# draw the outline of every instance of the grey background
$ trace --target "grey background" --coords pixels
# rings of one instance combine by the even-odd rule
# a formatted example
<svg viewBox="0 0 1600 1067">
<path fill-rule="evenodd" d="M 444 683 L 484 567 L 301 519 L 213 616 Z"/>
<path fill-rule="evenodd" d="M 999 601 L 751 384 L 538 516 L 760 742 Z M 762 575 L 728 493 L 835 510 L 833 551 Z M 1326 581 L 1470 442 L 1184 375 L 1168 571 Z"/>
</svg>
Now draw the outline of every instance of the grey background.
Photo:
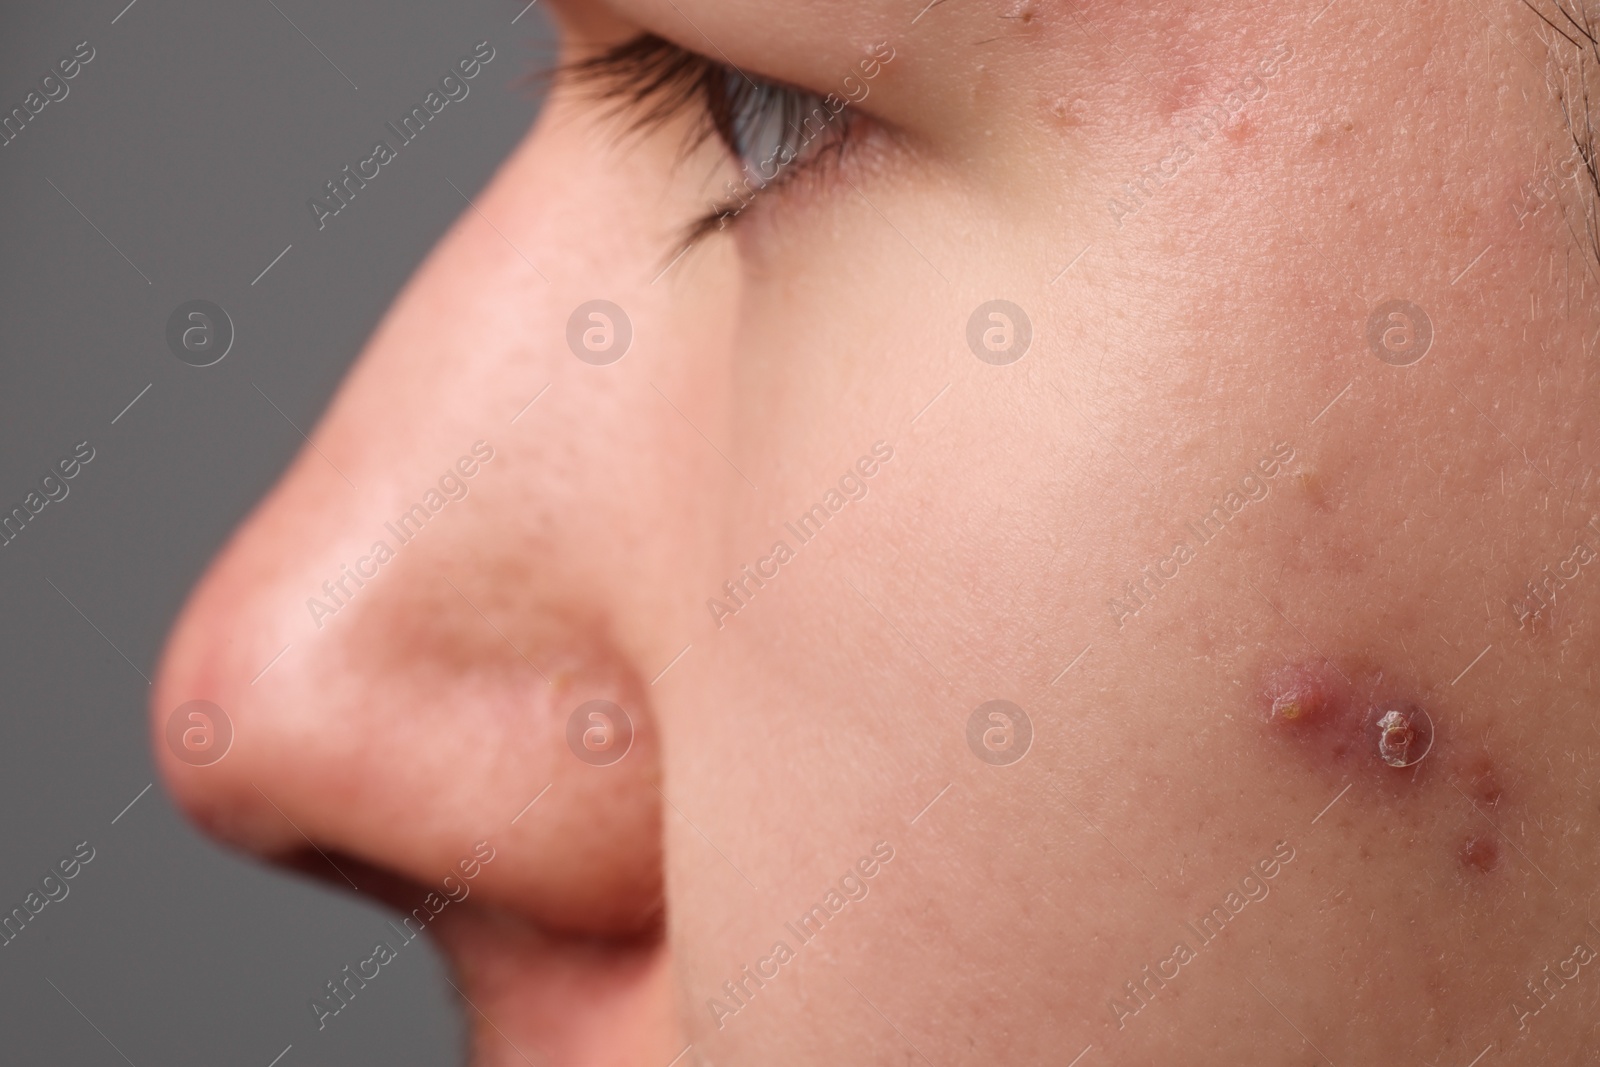
<svg viewBox="0 0 1600 1067">
<path fill-rule="evenodd" d="M 309 430 L 376 321 L 419 260 L 465 206 L 446 179 L 474 196 L 533 120 L 538 94 L 524 77 L 551 62 L 551 36 L 539 10 L 511 0 L 348 0 L 335 6 L 300 0 L 75 0 L 65 3 L 6 3 L 0 11 L 0 112 L 9 112 L 78 41 L 90 41 L 97 55 L 0 156 L 0 511 L 18 503 L 55 462 L 87 438 L 97 456 L 0 554 L 0 912 L 10 912 L 80 840 L 97 849 L 62 901 L 48 905 L 0 955 L 0 1062 L 152 1065 L 225 1064 L 278 1066 L 460 1063 L 465 1033 L 437 957 L 419 946 L 319 1033 L 307 1002 L 342 966 L 368 954 L 387 916 L 382 910 L 220 850 L 189 829 L 154 782 L 145 724 L 148 683 L 163 636 L 190 586 L 234 525 L 286 466 Z M 341 214 L 318 233 L 305 202 L 344 166 L 365 156 L 382 131 L 484 38 L 496 47 L 495 61 Z M 194 297 L 214 301 L 231 313 L 238 339 L 222 363 L 198 370 L 172 357 L 163 338 L 169 312 Z M 291 242 L 291 250 L 253 286 L 251 281 Z"/>
</svg>

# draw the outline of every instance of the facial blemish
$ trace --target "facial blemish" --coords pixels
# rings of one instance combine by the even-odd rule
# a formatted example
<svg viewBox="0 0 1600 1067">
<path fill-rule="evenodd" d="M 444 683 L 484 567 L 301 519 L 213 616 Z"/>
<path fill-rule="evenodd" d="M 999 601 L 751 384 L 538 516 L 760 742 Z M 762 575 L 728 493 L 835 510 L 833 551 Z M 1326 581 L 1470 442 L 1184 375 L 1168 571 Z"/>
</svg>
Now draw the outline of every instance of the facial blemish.
<svg viewBox="0 0 1600 1067">
<path fill-rule="evenodd" d="M 1472 833 L 1464 841 L 1459 852 L 1459 859 L 1463 866 L 1480 873 L 1489 873 L 1497 867 L 1500 853 L 1498 840 L 1486 833 Z"/>
<path fill-rule="evenodd" d="M 1428 755 L 1433 741 L 1433 729 L 1431 719 L 1422 707 L 1415 705 L 1381 706 L 1374 709 L 1376 720 L 1374 727 L 1376 749 L 1380 758 L 1390 767 L 1403 768 L 1413 766 Z"/>
<path fill-rule="evenodd" d="M 1303 470 L 1297 473 L 1296 478 L 1299 488 L 1305 500 L 1315 509 L 1319 511 L 1329 511 L 1329 501 L 1325 486 L 1318 472 L 1314 470 Z"/>
<path fill-rule="evenodd" d="M 1342 680 L 1325 664 L 1287 666 L 1273 673 L 1267 680 L 1268 710 L 1267 717 L 1270 724 L 1303 733 L 1327 726 L 1331 718 L 1338 714 L 1344 698 Z"/>
<path fill-rule="evenodd" d="M 1473 877 L 1497 871 L 1504 848 L 1495 832 L 1478 824 L 1465 830 L 1450 822 L 1461 814 L 1463 798 L 1481 815 L 1502 816 L 1507 792 L 1503 768 L 1481 741 L 1468 742 L 1450 729 L 1455 715 L 1448 690 L 1378 666 L 1367 656 L 1317 658 L 1270 665 L 1259 676 L 1253 713 L 1265 759 L 1303 777 L 1308 773 L 1318 779 L 1314 802 L 1319 806 L 1336 797 L 1346 811 L 1355 806 L 1362 814 L 1348 826 L 1393 827 L 1399 818 L 1419 842 L 1432 836 L 1440 858 Z M 1372 841 L 1358 832 L 1353 844 L 1365 851 Z M 1307 819 L 1326 808 L 1308 807 Z"/>
<path fill-rule="evenodd" d="M 1085 109 L 1080 99 L 1063 95 L 1055 95 L 1048 98 L 1045 108 L 1050 117 L 1049 121 L 1062 130 L 1084 126 Z"/>
<path fill-rule="evenodd" d="M 1013 4 L 1007 13 L 998 15 L 1001 19 L 1019 22 L 1025 26 L 1032 23 L 1038 15 L 1038 5 L 1036 0 L 1022 0 L 1022 2 Z"/>
<path fill-rule="evenodd" d="M 1266 674 L 1263 687 L 1265 718 L 1271 733 L 1301 746 L 1309 758 L 1329 770 L 1341 773 L 1364 765 L 1384 775 L 1416 766 L 1431 753 L 1435 742 L 1433 718 L 1420 702 L 1398 698 L 1392 685 L 1385 685 L 1382 673 L 1356 668 L 1347 670 L 1328 660 L 1285 665 Z"/>
</svg>

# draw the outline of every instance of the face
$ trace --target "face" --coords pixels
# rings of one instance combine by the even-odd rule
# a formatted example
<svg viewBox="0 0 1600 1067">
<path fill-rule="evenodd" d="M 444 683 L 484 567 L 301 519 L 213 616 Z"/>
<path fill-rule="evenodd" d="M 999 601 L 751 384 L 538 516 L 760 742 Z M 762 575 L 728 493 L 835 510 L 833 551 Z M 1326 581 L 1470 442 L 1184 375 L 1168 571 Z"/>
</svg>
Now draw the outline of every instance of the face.
<svg viewBox="0 0 1600 1067">
<path fill-rule="evenodd" d="M 572 0 L 556 7 L 569 63 L 538 124 L 402 292 L 299 459 L 224 550 L 176 625 L 154 700 L 157 731 L 185 700 L 215 701 L 236 731 L 225 759 L 194 767 L 156 745 L 169 786 L 199 824 L 226 842 L 387 899 L 451 953 L 483 1063 L 910 1063 L 1467 1062 L 1487 1045 L 1505 1062 L 1567 1062 L 1595 1054 L 1578 977 L 1596 957 L 1593 682 L 1600 526 L 1592 488 L 1593 194 L 1551 87 L 1586 84 L 1578 53 L 1528 9 L 1467 4 L 1107 5 Z"/>
</svg>

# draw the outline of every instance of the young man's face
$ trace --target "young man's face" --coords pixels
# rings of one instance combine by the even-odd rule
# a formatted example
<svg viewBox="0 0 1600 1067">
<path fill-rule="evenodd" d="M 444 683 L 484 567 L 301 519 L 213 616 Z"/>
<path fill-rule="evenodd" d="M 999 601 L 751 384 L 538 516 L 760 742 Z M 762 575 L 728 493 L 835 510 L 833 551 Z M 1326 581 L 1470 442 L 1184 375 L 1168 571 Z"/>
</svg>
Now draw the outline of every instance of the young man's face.
<svg viewBox="0 0 1600 1067">
<path fill-rule="evenodd" d="M 226 758 L 192 767 L 158 744 L 170 785 L 198 822 L 225 840 L 383 894 L 451 951 L 483 1064 L 1146 1063 L 1438 1063 L 1587 1063 L 1600 928 L 1592 702 L 1600 533 L 1594 478 L 1596 279 L 1586 179 L 1555 90 L 1582 126 L 1580 53 L 1524 7 L 1467 3 L 1126 4 L 564 0 L 569 59 L 609 58 L 557 86 L 538 125 L 402 293 L 301 458 L 228 547 L 179 621 L 153 703 L 157 733 L 185 700 L 214 701 L 235 729 Z M 697 139 L 705 92 L 763 92 L 771 82 L 806 90 L 732 139 Z M 647 32 L 710 59 L 682 110 L 623 105 L 639 78 L 684 61 L 669 45 L 613 49 Z"/>
</svg>

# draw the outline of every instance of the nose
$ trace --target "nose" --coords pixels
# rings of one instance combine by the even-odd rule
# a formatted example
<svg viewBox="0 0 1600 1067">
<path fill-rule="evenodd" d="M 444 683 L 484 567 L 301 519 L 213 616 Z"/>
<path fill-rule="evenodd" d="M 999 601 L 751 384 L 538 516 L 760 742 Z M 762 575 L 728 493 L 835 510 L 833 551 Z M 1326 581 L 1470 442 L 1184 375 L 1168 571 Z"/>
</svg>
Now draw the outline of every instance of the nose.
<svg viewBox="0 0 1600 1067">
<path fill-rule="evenodd" d="M 686 628 L 666 611 L 637 610 L 681 542 L 653 517 L 673 456 L 654 447 L 664 406 L 636 415 L 606 369 L 574 356 L 564 341 L 573 309 L 599 293 L 628 308 L 635 335 L 673 336 L 665 286 L 651 290 L 660 244 L 628 241 L 598 252 L 583 220 L 607 219 L 614 231 L 650 232 L 651 222 L 626 218 L 640 175 L 595 159 L 594 148 L 554 94 L 542 122 L 407 285 L 292 468 L 231 539 L 184 608 L 164 655 L 150 713 L 155 754 L 168 788 L 196 823 L 227 843 L 406 904 L 426 892 L 445 903 L 437 927 L 471 958 L 457 964 L 501 988 L 519 967 L 535 990 L 583 971 L 616 975 L 616 997 L 636 1005 L 668 1002 L 659 938 L 662 897 L 657 728 L 638 664 L 667 662 L 675 651 L 637 618 L 660 618 L 662 635 Z M 627 1028 L 580 1025 L 585 1011 L 553 1012 L 542 994 L 525 1013 L 586 1034 L 573 1042 L 642 1041 L 650 1056 L 677 1051 L 657 1009 L 646 1037 L 618 1036 Z M 639 347 L 633 361 L 667 389 L 695 368 Z"/>
<path fill-rule="evenodd" d="M 391 311 L 307 447 L 281 482 L 235 535 L 182 614 L 166 653 L 152 710 L 158 757 L 171 791 L 202 826 L 223 839 L 273 858 L 314 850 L 343 854 L 428 885 L 487 838 L 500 855 L 473 887 L 486 898 L 514 904 L 554 929 L 608 933 L 642 922 L 660 888 L 655 729 L 631 655 L 619 642 L 603 585 L 580 576 L 574 530 L 596 520 L 603 498 L 563 492 L 551 477 L 547 444 L 584 385 L 557 351 L 526 358 L 526 338 L 560 338 L 561 300 L 476 212 L 466 215 Z M 166 741 L 172 711 L 192 700 L 210 701 L 232 727 L 231 747 L 210 765 Z M 622 710 L 607 727 L 583 718 L 583 730 L 631 732 L 630 750 L 612 766 L 596 765 L 591 749 L 567 744 L 568 720 L 579 705 L 598 700 Z M 514 219 L 520 201 L 491 188 L 477 203 L 485 217 Z M 548 407 L 510 422 L 519 405 L 543 388 Z M 537 216 L 522 221 L 520 239 L 545 248 Z M 531 513 L 521 505 L 526 494 L 542 494 L 546 507 Z M 522 306 L 522 321 L 506 322 L 505 304 Z"/>
</svg>

